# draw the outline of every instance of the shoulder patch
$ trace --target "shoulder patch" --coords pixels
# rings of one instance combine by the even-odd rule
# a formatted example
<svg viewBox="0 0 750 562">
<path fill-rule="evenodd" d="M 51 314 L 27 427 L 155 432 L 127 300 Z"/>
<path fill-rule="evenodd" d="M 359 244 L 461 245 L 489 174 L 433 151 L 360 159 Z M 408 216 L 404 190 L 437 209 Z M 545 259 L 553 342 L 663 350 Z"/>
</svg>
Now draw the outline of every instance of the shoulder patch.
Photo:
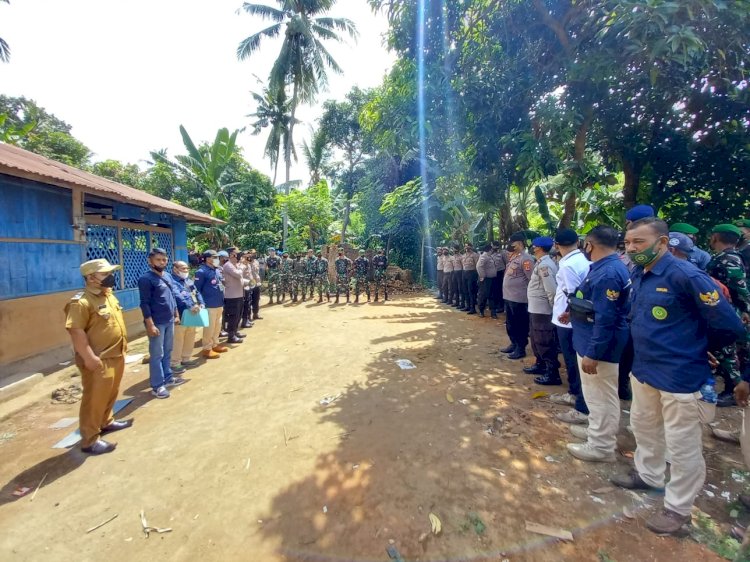
<svg viewBox="0 0 750 562">
<path fill-rule="evenodd" d="M 71 297 L 71 301 L 73 302 L 76 302 L 80 300 L 84 294 L 84 292 L 80 292 Z"/>
<path fill-rule="evenodd" d="M 719 294 L 717 290 L 710 292 L 702 293 L 701 292 L 699 296 L 704 305 L 710 306 L 714 306 L 718 305 L 719 301 Z"/>
<path fill-rule="evenodd" d="M 532 262 L 530 261 L 525 261 L 523 264 L 523 269 L 526 271 L 530 271 L 532 268 Z"/>
<path fill-rule="evenodd" d="M 607 289 L 609 290 L 606 290 L 606 298 L 611 301 L 617 301 L 617 300 L 620 296 L 620 291 L 612 290 Z"/>
</svg>

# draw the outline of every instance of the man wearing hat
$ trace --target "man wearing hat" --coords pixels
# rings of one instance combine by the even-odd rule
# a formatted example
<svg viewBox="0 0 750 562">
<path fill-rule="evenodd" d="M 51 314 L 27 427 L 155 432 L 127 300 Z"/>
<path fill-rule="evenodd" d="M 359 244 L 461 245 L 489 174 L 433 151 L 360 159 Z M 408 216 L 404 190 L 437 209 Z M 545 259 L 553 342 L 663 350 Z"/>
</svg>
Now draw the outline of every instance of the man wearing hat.
<svg viewBox="0 0 750 562">
<path fill-rule="evenodd" d="M 696 236 L 699 231 L 697 228 L 687 223 L 675 223 L 670 228 L 670 233 L 678 233 L 687 236 L 693 243 L 693 248 L 688 256 L 688 260 L 702 270 L 705 271 L 711 258 L 710 254 L 696 246 Z"/>
<path fill-rule="evenodd" d="M 711 279 L 695 267 L 673 257 L 667 250 L 669 243 L 669 229 L 662 220 L 646 219 L 630 225 L 626 234 L 626 246 L 633 262 L 639 266 L 633 275 L 630 318 L 635 353 L 631 379 L 633 394 L 631 421 L 636 442 L 635 469 L 626 474 L 614 476 L 612 482 L 627 489 L 664 490 L 668 452 L 670 467 L 670 478 L 664 491 L 664 508 L 649 518 L 646 527 L 657 534 L 683 534 L 690 523 L 693 503 L 704 484 L 706 471 L 702 451 L 702 423 L 699 404 L 699 390 L 711 375 L 707 356 L 709 340 L 727 345 L 744 333 L 742 324 Z"/>
<path fill-rule="evenodd" d="M 530 320 L 532 349 L 536 358 L 536 364 L 532 367 L 527 367 L 523 369 L 525 373 L 541 375 L 534 379 L 536 384 L 545 385 L 559 385 L 563 383 L 560 378 L 556 336 L 552 319 L 553 306 L 556 292 L 556 275 L 558 271 L 558 266 L 549 254 L 555 242 L 549 237 L 538 237 L 532 240 L 532 249 L 536 262 L 529 281 L 527 293 L 528 301 L 528 309 Z"/>
<path fill-rule="evenodd" d="M 589 411 L 583 395 L 577 357 L 573 343 L 573 332 L 571 324 L 560 319 L 565 319 L 569 305 L 569 296 L 575 295 L 577 288 L 582 285 L 589 272 L 590 262 L 578 247 L 578 234 L 570 229 L 559 229 L 555 237 L 556 247 L 561 256 L 556 277 L 556 289 L 552 321 L 556 328 L 558 339 L 565 363 L 568 381 L 568 392 L 563 394 L 552 394 L 549 399 L 556 404 L 572 406 L 575 408 L 555 416 L 562 421 L 572 424 L 587 424 Z"/>
<path fill-rule="evenodd" d="M 117 285 L 113 272 L 120 269 L 120 265 L 111 265 L 105 258 L 84 262 L 80 267 L 80 272 L 85 281 L 85 290 L 75 295 L 65 307 L 66 324 L 75 352 L 75 362 L 82 375 L 83 395 L 79 412 L 82 451 L 91 454 L 101 454 L 113 451 L 117 445 L 100 439 L 100 435 L 124 429 L 132 425 L 133 419 L 115 421 L 112 410 L 124 371 L 124 361 L 127 348 L 127 334 L 121 306 L 111 290 Z"/>
<path fill-rule="evenodd" d="M 306 256 L 303 261 L 303 274 L 304 272 L 302 287 L 302 302 L 305 302 L 307 293 L 309 288 L 310 301 L 313 299 L 315 284 L 315 280 L 317 269 L 317 259 L 312 248 L 308 248 Z"/>
<path fill-rule="evenodd" d="M 278 257 L 274 248 L 270 247 L 267 249 L 268 255 L 265 260 L 267 287 L 269 295 L 269 305 L 273 304 L 273 300 L 274 292 L 276 292 L 277 303 L 280 303 L 280 293 L 279 274 L 280 258 Z"/>
<path fill-rule="evenodd" d="M 681 260 L 685 260 L 690 262 L 689 256 L 695 247 L 693 241 L 687 234 L 676 231 L 671 231 L 669 234 L 668 250 L 677 258 Z"/>
<path fill-rule="evenodd" d="M 454 247 L 454 252 L 451 258 L 453 262 L 453 273 L 452 280 L 453 290 L 456 296 L 456 301 L 454 307 L 462 311 L 468 311 L 463 271 L 463 257 L 460 246 L 457 243 Z"/>
<path fill-rule="evenodd" d="M 352 265 L 352 260 L 345 256 L 343 247 L 338 247 L 338 256 L 335 261 L 336 279 L 336 302 L 338 305 L 341 292 L 345 292 L 346 298 L 346 302 L 350 303 L 350 288 L 349 284 Z"/>
<path fill-rule="evenodd" d="M 750 279 L 750 219 L 741 219 L 734 224 L 739 228 L 742 233 L 742 239 L 737 247 L 737 249 L 743 259 L 747 278 Z"/>
<path fill-rule="evenodd" d="M 453 275 L 454 267 L 450 249 L 444 247 L 443 252 L 444 263 L 443 261 L 443 302 L 449 305 L 453 305 Z"/>
<path fill-rule="evenodd" d="M 228 351 L 227 347 L 220 344 L 219 339 L 221 328 L 221 320 L 224 302 L 224 288 L 223 277 L 220 270 L 220 260 L 216 251 L 208 250 L 203 253 L 204 262 L 198 269 L 195 275 L 194 282 L 196 289 L 200 292 L 209 315 L 209 326 L 203 328 L 202 341 L 203 347 L 202 356 L 207 359 L 217 359 L 220 353 Z"/>
<path fill-rule="evenodd" d="M 444 262 L 443 248 L 438 246 L 436 250 L 437 257 L 436 261 L 437 277 L 436 281 L 437 283 L 438 294 L 436 298 L 438 300 L 444 300 L 443 289 Z"/>
<path fill-rule="evenodd" d="M 529 331 L 528 298 L 527 291 L 535 260 L 526 252 L 526 235 L 522 232 L 518 232 L 510 238 L 512 253 L 508 261 L 503 282 L 503 292 L 505 301 L 506 323 L 506 330 L 510 341 L 510 345 L 500 350 L 503 353 L 508 353 L 510 359 L 520 359 L 526 356 L 526 347 L 528 343 Z"/>
<path fill-rule="evenodd" d="M 497 314 L 504 312 L 503 282 L 507 263 L 508 255 L 506 250 L 501 248 L 498 241 L 492 242 L 492 259 L 495 265 L 496 272 L 496 276 L 493 281 L 491 291 L 491 297 L 490 301 L 493 306 L 491 317 L 497 320 Z"/>
<path fill-rule="evenodd" d="M 367 301 L 370 302 L 370 289 L 367 277 L 368 277 L 370 264 L 369 260 L 366 258 L 364 249 L 359 249 L 359 256 L 354 261 L 355 283 L 355 303 L 359 303 L 359 298 L 360 292 L 364 289 L 367 296 Z"/>
<path fill-rule="evenodd" d="M 477 263 L 479 259 L 479 255 L 474 249 L 472 243 L 466 243 L 464 249 L 464 253 L 462 257 L 464 287 L 466 303 L 465 309 L 470 316 L 478 313 L 476 309 L 477 303 L 478 284 L 479 278 L 477 272 Z"/>
<path fill-rule="evenodd" d="M 745 323 L 746 328 L 750 329 L 750 292 L 748 288 L 743 259 L 736 248 L 742 237 L 742 232 L 737 226 L 730 224 L 720 224 L 713 228 L 710 243 L 715 254 L 708 265 L 707 270 L 708 274 L 726 286 L 730 293 L 732 305 Z M 736 345 L 737 357 L 740 371 L 743 375 L 750 370 L 750 331 L 744 337 L 737 340 Z M 719 407 L 731 406 L 736 404 L 733 394 L 734 387 L 737 382 L 725 377 L 725 389 L 719 396 L 717 403 Z"/>
</svg>

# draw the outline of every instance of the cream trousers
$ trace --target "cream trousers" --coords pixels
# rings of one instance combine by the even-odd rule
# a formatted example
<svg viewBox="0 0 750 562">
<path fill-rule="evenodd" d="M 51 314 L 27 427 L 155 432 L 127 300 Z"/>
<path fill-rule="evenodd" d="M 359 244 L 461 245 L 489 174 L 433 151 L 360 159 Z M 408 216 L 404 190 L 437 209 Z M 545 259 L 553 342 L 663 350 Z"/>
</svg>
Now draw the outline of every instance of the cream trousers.
<svg viewBox="0 0 750 562">
<path fill-rule="evenodd" d="M 701 393 L 672 393 L 659 390 L 647 384 L 640 383 L 631 373 L 633 396 L 631 411 L 631 422 L 637 446 L 635 454 L 635 466 L 642 479 L 648 484 L 655 487 L 664 487 L 666 466 L 665 453 L 669 450 L 671 479 L 666 486 L 664 507 L 682 515 L 689 515 L 696 497 L 704 483 L 706 471 L 705 463 L 702 453 L 702 437 L 701 416 L 698 401 Z"/>
<path fill-rule="evenodd" d="M 193 352 L 195 341 L 196 327 L 186 327 L 179 325 L 175 325 L 174 334 L 174 341 L 171 359 L 172 364 L 175 365 L 184 360 L 190 360 Z"/>
<path fill-rule="evenodd" d="M 209 350 L 219 345 L 219 334 L 220 336 L 222 321 L 221 323 L 223 307 L 217 307 L 213 308 L 207 308 L 209 315 L 209 326 L 203 329 L 202 340 L 203 350 Z"/>
<path fill-rule="evenodd" d="M 589 375 L 584 372 L 582 366 L 582 358 L 579 354 L 578 362 L 584 399 L 589 410 L 588 423 L 588 443 L 597 450 L 606 454 L 611 454 L 615 452 L 620 418 L 620 403 L 618 395 L 618 364 L 599 361 L 596 375 Z"/>
</svg>

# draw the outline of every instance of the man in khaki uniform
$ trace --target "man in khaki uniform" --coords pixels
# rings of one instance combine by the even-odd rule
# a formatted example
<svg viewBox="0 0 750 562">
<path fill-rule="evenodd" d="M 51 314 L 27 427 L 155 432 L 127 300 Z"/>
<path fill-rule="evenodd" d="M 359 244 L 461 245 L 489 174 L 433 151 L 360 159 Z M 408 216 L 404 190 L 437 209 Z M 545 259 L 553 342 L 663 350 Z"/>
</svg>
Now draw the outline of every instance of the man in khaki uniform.
<svg viewBox="0 0 750 562">
<path fill-rule="evenodd" d="M 472 244 L 467 243 L 462 257 L 463 273 L 463 283 L 465 294 L 465 309 L 469 315 L 477 314 L 476 307 L 477 303 L 478 281 L 477 265 L 480 256 L 474 249 Z"/>
<path fill-rule="evenodd" d="M 83 396 L 80 408 L 80 432 L 82 437 L 81 446 L 83 453 L 101 454 L 113 451 L 117 445 L 98 438 L 101 434 L 126 429 L 132 425 L 133 420 L 115 421 L 112 409 L 116 399 L 124 370 L 127 341 L 126 329 L 121 306 L 111 290 L 115 285 L 115 278 L 112 272 L 120 268 L 103 259 L 86 261 L 80 267 L 80 271 L 86 282 L 85 290 L 75 295 L 65 307 L 66 323 L 75 351 L 75 361 L 82 375 Z"/>
</svg>

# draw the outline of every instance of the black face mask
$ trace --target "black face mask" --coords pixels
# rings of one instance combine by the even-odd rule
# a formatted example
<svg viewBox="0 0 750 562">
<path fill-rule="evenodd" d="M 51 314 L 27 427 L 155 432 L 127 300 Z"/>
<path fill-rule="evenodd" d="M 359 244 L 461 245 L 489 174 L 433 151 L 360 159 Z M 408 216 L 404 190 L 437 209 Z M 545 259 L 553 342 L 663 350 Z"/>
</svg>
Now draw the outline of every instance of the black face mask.
<svg viewBox="0 0 750 562">
<path fill-rule="evenodd" d="M 100 283 L 101 287 L 106 288 L 112 288 L 116 285 L 116 280 L 114 274 L 110 274 L 100 281 Z"/>
<path fill-rule="evenodd" d="M 584 248 L 581 250 L 585 258 L 589 261 L 591 261 L 591 250 L 587 250 L 585 245 Z"/>
<path fill-rule="evenodd" d="M 156 271 L 160 273 L 162 273 L 165 269 L 165 267 L 163 266 L 159 266 L 153 265 L 152 268 Z"/>
</svg>

